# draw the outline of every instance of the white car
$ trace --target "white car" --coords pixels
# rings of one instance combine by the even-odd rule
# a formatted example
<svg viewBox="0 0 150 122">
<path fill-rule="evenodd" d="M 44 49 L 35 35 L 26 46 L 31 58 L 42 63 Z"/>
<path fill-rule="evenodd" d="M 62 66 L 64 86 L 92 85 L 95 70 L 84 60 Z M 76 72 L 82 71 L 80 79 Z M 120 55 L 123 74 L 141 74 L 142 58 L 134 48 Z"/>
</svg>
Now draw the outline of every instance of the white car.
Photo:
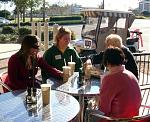
<svg viewBox="0 0 150 122">
<path fill-rule="evenodd" d="M 0 24 L 10 24 L 11 22 L 11 21 L 6 19 L 2 17 L 0 17 Z"/>
</svg>

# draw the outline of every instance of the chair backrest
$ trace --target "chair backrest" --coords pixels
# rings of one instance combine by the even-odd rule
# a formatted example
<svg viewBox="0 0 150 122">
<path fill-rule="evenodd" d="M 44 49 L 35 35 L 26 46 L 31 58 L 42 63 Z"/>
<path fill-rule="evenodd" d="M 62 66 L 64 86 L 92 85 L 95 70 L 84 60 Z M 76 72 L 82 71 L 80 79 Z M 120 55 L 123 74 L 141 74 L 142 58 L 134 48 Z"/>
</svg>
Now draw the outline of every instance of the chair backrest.
<svg viewBox="0 0 150 122">
<path fill-rule="evenodd" d="M 1 93 L 4 93 L 3 87 L 0 82 L 0 95 Z M 1 82 L 1 81 L 0 81 Z"/>
<path fill-rule="evenodd" d="M 94 122 L 95 120 L 94 121 L 90 118 L 92 118 L 93 115 L 93 117 L 98 119 L 99 120 L 103 122 L 107 122 L 105 121 L 110 122 L 150 122 L 150 114 L 148 115 L 141 116 L 137 116 L 130 118 L 115 118 L 109 117 L 95 113 L 96 112 L 91 112 L 88 118 L 88 122 Z"/>
<path fill-rule="evenodd" d="M 115 122 L 150 122 L 150 85 L 142 85 L 144 86 L 140 86 L 142 97 L 141 108 L 140 106 L 139 112 L 139 116 L 137 116 L 130 118 L 114 118 L 98 114 L 98 112 L 97 111 L 93 111 L 89 114 L 88 118 L 88 122 L 93 122 L 93 120 L 91 120 L 92 117 L 98 119 L 105 120 L 113 122 L 117 121 Z"/>
<path fill-rule="evenodd" d="M 150 85 L 142 85 L 144 86 L 140 86 L 142 98 L 142 101 L 141 106 L 139 112 L 140 117 L 142 115 L 146 115 L 150 114 Z"/>
<path fill-rule="evenodd" d="M 148 85 L 149 84 L 150 86 L 150 53 L 135 53 L 133 54 L 136 62 L 137 62 L 139 78 L 139 85 Z"/>
<path fill-rule="evenodd" d="M 3 93 L 4 93 L 3 87 L 4 88 L 8 90 L 8 91 L 12 92 L 11 88 L 7 85 L 4 83 L 4 75 L 8 74 L 6 73 L 8 72 L 4 72 L 0 74 L 0 89 L 1 91 L 0 92 Z"/>
</svg>

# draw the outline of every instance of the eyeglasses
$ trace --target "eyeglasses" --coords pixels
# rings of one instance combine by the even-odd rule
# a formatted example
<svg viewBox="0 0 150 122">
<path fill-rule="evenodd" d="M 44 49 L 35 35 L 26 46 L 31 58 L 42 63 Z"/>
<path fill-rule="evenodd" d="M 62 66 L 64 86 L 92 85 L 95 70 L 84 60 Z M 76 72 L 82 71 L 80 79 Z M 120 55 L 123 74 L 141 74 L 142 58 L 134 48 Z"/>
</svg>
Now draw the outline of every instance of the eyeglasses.
<svg viewBox="0 0 150 122">
<path fill-rule="evenodd" d="M 32 48 L 37 49 L 39 49 L 39 46 L 37 45 L 33 45 Z"/>
</svg>

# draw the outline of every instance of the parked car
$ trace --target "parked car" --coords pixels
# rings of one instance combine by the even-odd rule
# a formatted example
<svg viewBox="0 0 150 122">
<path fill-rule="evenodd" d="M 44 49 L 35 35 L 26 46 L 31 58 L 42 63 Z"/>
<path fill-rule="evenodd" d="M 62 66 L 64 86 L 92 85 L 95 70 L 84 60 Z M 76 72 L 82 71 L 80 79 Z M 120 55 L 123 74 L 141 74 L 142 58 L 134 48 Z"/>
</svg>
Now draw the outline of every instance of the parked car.
<svg viewBox="0 0 150 122">
<path fill-rule="evenodd" d="M 0 17 L 0 25 L 3 24 L 10 24 L 11 22 L 11 21 L 6 19 L 2 17 Z"/>
</svg>

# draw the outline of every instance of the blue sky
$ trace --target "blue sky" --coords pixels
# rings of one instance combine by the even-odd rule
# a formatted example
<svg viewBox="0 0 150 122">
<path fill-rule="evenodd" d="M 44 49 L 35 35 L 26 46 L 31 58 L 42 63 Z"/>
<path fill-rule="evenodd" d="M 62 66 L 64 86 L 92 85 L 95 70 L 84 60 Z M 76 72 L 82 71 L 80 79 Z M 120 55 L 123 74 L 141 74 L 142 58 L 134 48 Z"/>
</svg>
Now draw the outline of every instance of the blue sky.
<svg viewBox="0 0 150 122">
<path fill-rule="evenodd" d="M 128 10 L 128 8 L 134 8 L 138 7 L 138 0 L 105 0 L 105 9 L 109 9 L 120 10 Z M 101 4 L 102 0 L 45 0 L 51 4 L 55 4 L 56 2 L 56 5 L 59 1 L 60 4 L 75 4 L 75 3 L 79 5 L 82 5 L 84 7 L 96 7 Z M 6 8 L 9 8 L 10 11 L 14 9 L 14 6 L 6 5 Z M 4 4 L 3 6 L 2 4 L 0 9 L 3 9 L 4 8 Z"/>
</svg>

